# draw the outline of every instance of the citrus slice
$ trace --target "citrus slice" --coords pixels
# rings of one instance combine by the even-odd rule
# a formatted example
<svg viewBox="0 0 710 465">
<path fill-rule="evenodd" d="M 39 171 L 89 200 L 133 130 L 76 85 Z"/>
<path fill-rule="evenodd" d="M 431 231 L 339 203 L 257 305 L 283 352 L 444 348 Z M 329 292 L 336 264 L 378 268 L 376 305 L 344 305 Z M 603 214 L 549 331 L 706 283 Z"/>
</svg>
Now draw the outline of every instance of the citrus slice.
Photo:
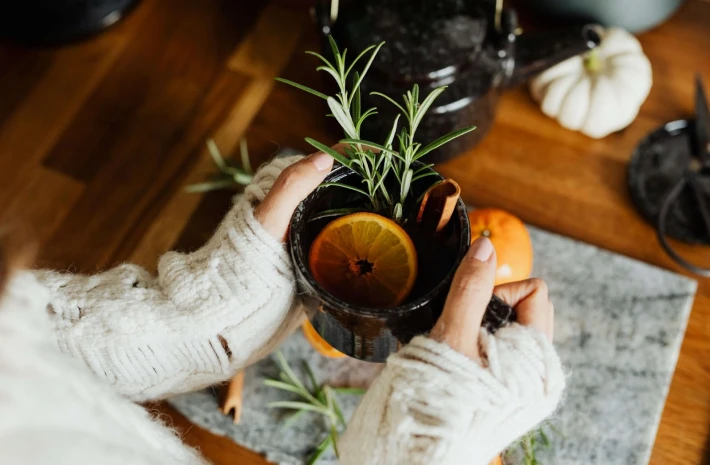
<svg viewBox="0 0 710 465">
<path fill-rule="evenodd" d="M 316 281 L 326 290 L 337 297 L 351 304 L 372 307 L 393 307 L 402 303 L 411 292 L 415 282 L 417 273 L 417 254 L 412 240 L 402 228 L 394 222 L 380 215 L 363 212 L 344 216 L 329 223 L 318 235 L 311 246 L 309 261 L 310 269 Z"/>
<path fill-rule="evenodd" d="M 307 320 L 302 324 L 302 329 L 304 336 L 317 352 L 324 356 L 332 358 L 340 358 L 346 355 L 334 348 L 320 336 L 310 322 Z"/>
</svg>

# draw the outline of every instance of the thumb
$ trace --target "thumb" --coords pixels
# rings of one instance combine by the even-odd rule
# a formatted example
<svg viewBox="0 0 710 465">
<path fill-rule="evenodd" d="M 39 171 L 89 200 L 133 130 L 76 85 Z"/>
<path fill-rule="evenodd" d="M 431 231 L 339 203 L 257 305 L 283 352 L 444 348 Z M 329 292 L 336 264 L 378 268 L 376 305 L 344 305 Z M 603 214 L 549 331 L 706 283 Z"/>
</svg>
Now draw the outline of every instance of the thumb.
<svg viewBox="0 0 710 465">
<path fill-rule="evenodd" d="M 318 152 L 308 156 L 284 169 L 274 183 L 271 189 L 264 199 L 255 209 L 254 216 L 271 235 L 279 240 L 284 241 L 287 233 L 291 217 L 298 204 L 310 194 L 325 178 L 331 170 L 334 160 L 329 154 Z"/>
<path fill-rule="evenodd" d="M 462 261 L 455 275 L 442 313 L 431 333 L 430 337 L 441 342 L 445 342 L 454 349 L 474 359 L 478 359 L 480 355 L 478 349 L 478 335 L 484 313 L 493 293 L 496 265 L 496 256 L 494 247 L 491 241 L 485 237 L 481 237 L 472 243 L 466 255 Z"/>
</svg>

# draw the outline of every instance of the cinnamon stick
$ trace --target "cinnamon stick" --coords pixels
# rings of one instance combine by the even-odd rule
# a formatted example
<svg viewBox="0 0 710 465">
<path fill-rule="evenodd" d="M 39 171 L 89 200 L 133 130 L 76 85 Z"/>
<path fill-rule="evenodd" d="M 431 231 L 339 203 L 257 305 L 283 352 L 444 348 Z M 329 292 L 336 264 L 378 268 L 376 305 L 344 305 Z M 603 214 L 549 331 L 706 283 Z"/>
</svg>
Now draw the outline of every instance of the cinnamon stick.
<svg viewBox="0 0 710 465">
<path fill-rule="evenodd" d="M 426 230 L 430 230 L 433 232 L 439 232 L 445 228 L 454 212 L 461 192 L 460 187 L 456 182 L 451 179 L 447 179 L 433 186 L 424 194 L 416 221 Z"/>
<path fill-rule="evenodd" d="M 240 371 L 230 380 L 221 407 L 222 413 L 226 415 L 233 411 L 234 425 L 239 423 L 242 411 L 242 396 L 244 381 L 244 371 Z"/>
</svg>

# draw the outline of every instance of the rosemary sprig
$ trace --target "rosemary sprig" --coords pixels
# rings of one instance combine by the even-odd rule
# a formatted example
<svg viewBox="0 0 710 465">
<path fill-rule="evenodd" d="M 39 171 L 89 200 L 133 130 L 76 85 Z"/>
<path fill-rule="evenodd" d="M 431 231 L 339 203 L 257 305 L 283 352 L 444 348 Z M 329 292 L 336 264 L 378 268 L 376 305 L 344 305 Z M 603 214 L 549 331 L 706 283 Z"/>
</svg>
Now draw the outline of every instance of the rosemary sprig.
<svg viewBox="0 0 710 465">
<path fill-rule="evenodd" d="M 558 434 L 561 434 L 554 426 L 549 424 L 547 425 L 543 424 L 543 425 L 521 437 L 516 443 L 509 448 L 507 454 L 509 454 L 517 448 L 523 453 L 523 461 L 521 465 L 543 465 L 537 458 L 537 452 L 542 448 L 548 448 L 551 446 L 551 442 L 545 430 L 546 425 L 550 430 Z"/>
<path fill-rule="evenodd" d="M 329 96 L 301 84 L 282 78 L 276 78 L 281 82 L 288 84 L 326 100 L 331 113 L 343 130 L 345 137 L 341 142 L 347 144 L 343 154 L 336 152 L 325 145 L 310 138 L 306 138 L 307 142 L 316 148 L 329 154 L 342 164 L 359 174 L 364 185 L 362 189 L 340 183 L 331 183 L 354 191 L 368 197 L 374 210 L 387 215 L 399 222 L 403 220 L 404 204 L 409 196 L 412 183 L 418 180 L 435 174 L 428 165 L 415 171 L 412 164 L 442 145 L 475 129 L 472 125 L 441 137 L 424 147 L 415 140 L 415 134 L 425 115 L 439 95 L 445 90 L 445 86 L 434 89 L 423 101 L 419 102 L 419 87 L 416 85 L 404 95 L 402 106 L 387 95 L 375 92 L 371 93 L 384 98 L 396 106 L 404 116 L 408 124 L 398 132 L 399 114 L 395 119 L 384 143 L 362 140 L 360 135 L 363 123 L 369 117 L 377 114 L 376 107 L 361 111 L 361 84 L 384 42 L 368 47 L 347 66 L 346 59 L 347 50 L 340 51 L 333 38 L 329 36 L 334 62 L 315 52 L 305 52 L 318 58 L 323 64 L 315 68 L 332 76 L 338 88 L 336 96 Z M 390 174 L 394 175 L 399 188 L 393 196 L 385 183 Z M 354 70 L 355 65 L 369 54 L 369 58 L 360 73 Z M 395 142 L 398 147 L 394 149 Z"/>
<path fill-rule="evenodd" d="M 281 379 L 267 379 L 263 381 L 265 385 L 298 395 L 302 399 L 297 401 L 281 401 L 271 402 L 267 407 L 288 409 L 294 411 L 283 425 L 291 424 L 295 419 L 308 412 L 318 413 L 326 420 L 327 434 L 323 440 L 317 447 L 307 463 L 314 464 L 331 446 L 338 457 L 337 441 L 340 429 L 345 427 L 346 422 L 334 393 L 349 394 L 363 394 L 366 390 L 355 388 L 334 388 L 328 385 L 318 383 L 313 372 L 308 363 L 304 361 L 303 367 L 308 379 L 307 383 L 301 381 L 290 366 L 281 352 L 277 350 L 276 355 L 277 363 L 281 371 L 279 375 Z M 309 388 L 305 384 L 310 384 Z"/>
<path fill-rule="evenodd" d="M 190 185 L 185 188 L 185 191 L 191 193 L 202 193 L 221 189 L 236 188 L 245 186 L 249 184 L 253 178 L 254 173 L 251 166 L 249 158 L 247 143 L 245 139 L 240 139 L 240 147 L 241 167 L 232 166 L 225 161 L 216 144 L 212 139 L 208 139 L 206 143 L 208 151 L 221 174 L 219 178 L 214 180 Z"/>
</svg>

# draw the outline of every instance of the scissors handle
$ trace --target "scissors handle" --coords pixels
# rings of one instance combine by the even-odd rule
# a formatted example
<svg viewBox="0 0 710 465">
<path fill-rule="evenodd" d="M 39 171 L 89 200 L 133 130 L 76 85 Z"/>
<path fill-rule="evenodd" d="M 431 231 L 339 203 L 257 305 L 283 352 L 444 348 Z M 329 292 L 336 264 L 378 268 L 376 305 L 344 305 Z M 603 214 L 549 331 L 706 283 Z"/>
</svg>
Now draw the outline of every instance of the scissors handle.
<svg viewBox="0 0 710 465">
<path fill-rule="evenodd" d="M 685 187 L 690 186 L 696 195 L 704 222 L 707 229 L 708 234 L 710 234 L 710 212 L 707 211 L 705 201 L 694 176 L 684 176 L 671 190 L 668 194 L 662 205 L 658 216 L 657 225 L 657 234 L 660 244 L 671 257 L 680 265 L 690 271 L 703 277 L 710 277 L 710 268 L 705 268 L 691 263 L 684 258 L 674 250 L 666 238 L 666 227 L 667 219 L 672 207 Z"/>
</svg>

